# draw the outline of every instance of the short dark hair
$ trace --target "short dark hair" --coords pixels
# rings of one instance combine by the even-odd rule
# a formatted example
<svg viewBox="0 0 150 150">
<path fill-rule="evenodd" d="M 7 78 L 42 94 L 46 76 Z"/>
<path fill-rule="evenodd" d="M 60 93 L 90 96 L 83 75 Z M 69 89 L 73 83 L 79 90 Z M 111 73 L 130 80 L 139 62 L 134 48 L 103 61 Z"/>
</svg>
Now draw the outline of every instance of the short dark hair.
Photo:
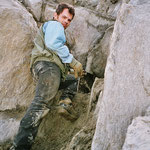
<svg viewBox="0 0 150 150">
<path fill-rule="evenodd" d="M 74 10 L 73 6 L 70 5 L 65 3 L 61 3 L 57 6 L 56 11 L 57 15 L 61 14 L 62 13 L 64 9 L 68 9 L 69 13 L 72 14 L 73 17 L 71 18 L 73 19 L 75 15 L 75 8 Z"/>
</svg>

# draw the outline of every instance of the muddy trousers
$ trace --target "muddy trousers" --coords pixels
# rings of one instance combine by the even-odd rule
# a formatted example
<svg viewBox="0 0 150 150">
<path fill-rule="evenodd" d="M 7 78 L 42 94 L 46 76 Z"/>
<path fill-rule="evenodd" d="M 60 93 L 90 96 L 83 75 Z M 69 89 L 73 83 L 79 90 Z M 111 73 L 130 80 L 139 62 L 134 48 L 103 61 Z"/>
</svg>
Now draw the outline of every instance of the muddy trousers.
<svg viewBox="0 0 150 150">
<path fill-rule="evenodd" d="M 37 134 L 39 126 L 43 118 L 48 112 L 49 111 L 48 104 L 53 102 L 52 101 L 52 100 L 55 96 L 58 90 L 63 88 L 63 93 L 60 99 L 64 99 L 68 97 L 71 99 L 73 98 L 77 90 L 77 80 L 72 76 L 67 76 L 66 80 L 63 82 L 61 82 L 61 73 L 60 69 L 56 64 L 44 61 L 39 61 L 41 62 L 37 62 L 34 66 L 34 72 L 37 79 L 37 83 L 36 88 L 34 100 L 33 100 L 26 113 L 22 120 L 21 119 L 19 130 L 15 138 L 13 143 L 15 147 L 15 150 L 30 150 L 31 147 Z"/>
</svg>

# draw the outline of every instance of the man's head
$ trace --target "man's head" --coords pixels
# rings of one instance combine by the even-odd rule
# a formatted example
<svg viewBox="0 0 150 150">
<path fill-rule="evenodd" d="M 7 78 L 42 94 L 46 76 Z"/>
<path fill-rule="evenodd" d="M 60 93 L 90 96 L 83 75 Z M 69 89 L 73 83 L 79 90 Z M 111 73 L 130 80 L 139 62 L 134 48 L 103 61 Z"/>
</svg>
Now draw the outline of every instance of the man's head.
<svg viewBox="0 0 150 150">
<path fill-rule="evenodd" d="M 69 26 L 71 22 L 74 17 L 75 13 L 75 11 L 73 7 L 67 4 L 63 3 L 61 4 L 59 4 L 57 8 L 55 13 L 54 14 L 54 20 L 56 20 L 62 24 L 65 29 Z"/>
</svg>

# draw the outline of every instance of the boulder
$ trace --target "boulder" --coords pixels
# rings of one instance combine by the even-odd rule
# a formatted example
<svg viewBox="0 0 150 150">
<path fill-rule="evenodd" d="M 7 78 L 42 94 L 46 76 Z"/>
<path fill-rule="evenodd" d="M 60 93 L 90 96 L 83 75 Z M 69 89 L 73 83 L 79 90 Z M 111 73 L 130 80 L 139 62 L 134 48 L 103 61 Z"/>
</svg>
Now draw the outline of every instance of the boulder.
<svg viewBox="0 0 150 150">
<path fill-rule="evenodd" d="M 128 128 L 126 136 L 125 142 L 123 146 L 122 150 L 149 150 L 150 148 L 150 116 L 145 116 L 141 117 L 138 117 L 133 120 L 131 125 Z"/>
<path fill-rule="evenodd" d="M 79 5 L 83 7 L 86 7 L 90 9 L 94 9 L 98 4 L 99 0 L 75 0 L 75 5 Z"/>
<path fill-rule="evenodd" d="M 91 125 L 88 123 L 86 127 L 84 127 L 78 132 L 74 135 L 71 141 L 67 146 L 68 147 L 62 148 L 60 149 L 62 150 L 81 150 L 79 149 L 86 150 L 90 150 L 92 139 L 94 132 L 93 126 L 95 125 L 95 121 L 94 123 L 93 120 L 89 120 L 91 121 Z"/>
<path fill-rule="evenodd" d="M 99 98 L 100 92 L 102 96 L 102 92 L 104 88 L 104 79 L 102 78 L 98 78 L 96 77 L 91 90 L 90 99 L 88 111 L 87 117 L 88 116 L 90 112 L 95 111 L 94 115 L 95 114 L 97 116 L 99 109 L 99 105 L 97 105 L 97 102 L 102 100 Z"/>
<path fill-rule="evenodd" d="M 75 0 L 75 5 L 85 7 L 91 10 L 92 10 L 97 13 L 97 15 L 104 17 L 102 18 L 107 18 L 109 20 L 115 20 L 117 16 L 119 10 L 122 3 L 122 1 L 120 0 L 104 0 L 106 1 L 102 0 Z"/>
<path fill-rule="evenodd" d="M 43 0 L 23 0 L 23 3 L 29 12 L 31 12 L 36 21 L 40 21 L 42 14 L 42 8 Z"/>
<path fill-rule="evenodd" d="M 74 0 L 57 0 L 58 3 L 67 3 L 73 5 L 74 4 Z"/>
<path fill-rule="evenodd" d="M 95 133 L 92 144 L 92 150 L 121 150 L 129 124 L 131 124 L 132 119 L 142 114 L 150 104 L 150 85 L 149 87 L 150 79 L 150 53 L 149 49 L 150 45 L 150 27 L 149 29 L 150 20 L 146 18 L 150 18 L 150 13 L 149 9 L 150 5 L 148 0 L 142 2 L 139 0 L 139 3 L 133 3 L 133 1 L 129 2 L 128 4 L 124 3 L 121 8 L 114 26 L 114 30 L 112 36 L 110 48 L 110 54 L 108 58 L 107 63 L 104 82 L 104 91 L 102 100 L 100 106 L 99 114 Z"/>
<path fill-rule="evenodd" d="M 101 15 L 104 17 L 108 18 L 109 19 L 115 20 L 117 16 L 121 6 L 122 2 L 122 0 L 104 0 L 106 1 L 100 0 L 96 8 L 96 9 L 99 13 Z"/>
<path fill-rule="evenodd" d="M 53 15 L 55 11 L 56 5 L 57 4 L 45 3 L 43 5 L 45 9 L 44 9 L 42 13 L 43 15 L 42 16 L 42 20 L 40 21 L 45 22 L 53 19 Z"/>
<path fill-rule="evenodd" d="M 0 144 L 10 140 L 13 140 L 14 135 L 15 136 L 19 126 L 20 121 L 18 120 L 16 116 L 18 115 L 15 113 L 4 113 L 4 112 L 0 114 L 0 136 L 1 134 L 0 139 Z"/>
<path fill-rule="evenodd" d="M 100 78 L 104 78 L 104 74 L 107 60 L 107 58 L 109 54 L 109 48 L 112 34 L 113 30 L 113 26 L 112 26 L 107 29 L 106 30 L 104 34 L 104 35 L 101 40 L 96 43 L 92 50 L 92 51 L 89 52 L 87 57 L 86 70 L 88 72 L 95 75 L 96 76 Z"/>
<path fill-rule="evenodd" d="M 30 53 L 32 49 L 33 45 L 33 39 L 35 35 L 37 30 L 37 26 L 31 14 L 16 0 L 1 0 L 0 3 L 0 27 L 1 25 L 0 32 L 0 86 L 0 110 L 3 110 L 16 108 L 19 106 L 28 106 L 31 101 L 33 97 L 33 92 L 34 88 L 31 76 L 29 67 L 30 59 Z"/>
</svg>

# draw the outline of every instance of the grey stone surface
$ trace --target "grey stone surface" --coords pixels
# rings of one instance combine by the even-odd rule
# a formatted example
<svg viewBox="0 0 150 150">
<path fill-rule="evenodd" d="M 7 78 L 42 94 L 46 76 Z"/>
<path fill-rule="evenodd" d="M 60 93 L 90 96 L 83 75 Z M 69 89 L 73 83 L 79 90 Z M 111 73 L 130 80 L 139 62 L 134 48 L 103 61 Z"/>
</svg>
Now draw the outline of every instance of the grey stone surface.
<svg viewBox="0 0 150 150">
<path fill-rule="evenodd" d="M 104 36 L 102 36 L 102 39 L 96 42 L 98 43 L 95 43 L 93 49 L 92 47 L 92 51 L 89 52 L 87 58 L 86 71 L 100 78 L 104 78 L 104 74 L 107 60 L 108 54 L 109 56 L 109 50 L 110 52 L 109 48 L 112 34 L 113 30 L 113 26 L 109 27 L 104 33 Z"/>
<path fill-rule="evenodd" d="M 131 125 L 128 128 L 128 130 L 126 136 L 125 142 L 123 146 L 122 150 L 149 150 L 150 148 L 150 116 L 144 116 L 142 117 L 138 117 L 133 120 Z"/>
<path fill-rule="evenodd" d="M 18 1 L 14 0 L 1 0 L 0 3 L 0 27 L 1 25 L 0 32 L 0 86 L 0 110 L 3 110 L 15 108 L 18 106 L 27 106 L 30 102 L 33 97 L 33 84 L 31 76 L 29 67 L 30 59 L 30 53 L 33 46 L 33 37 L 34 37 L 37 30 L 37 26 L 31 14 L 29 14 L 25 8 L 21 6 L 21 5 Z"/>
<path fill-rule="evenodd" d="M 31 12 L 34 17 L 37 21 L 40 21 L 42 14 L 42 8 L 43 0 L 24 0 L 23 3 L 28 10 L 30 12 Z"/>
<path fill-rule="evenodd" d="M 9 140 L 13 140 L 13 138 L 16 134 L 19 126 L 20 121 L 13 117 L 8 117 L 6 114 L 0 113 L 0 136 L 1 134 L 0 139 L 0 144 Z"/>
<path fill-rule="evenodd" d="M 150 17 L 150 13 L 149 8 L 150 6 L 148 0 L 146 4 L 137 5 L 127 4 L 123 4 L 115 24 L 110 47 L 110 54 L 107 61 L 104 84 L 104 89 L 103 98 L 100 106 L 99 115 L 96 127 L 96 131 L 93 140 L 92 146 L 92 150 L 120 150 L 122 147 L 124 141 L 128 126 L 131 122 L 133 118 L 138 116 L 142 114 L 150 104 L 150 85 L 149 87 L 150 79 L 150 53 L 149 49 L 150 45 L 150 30 L 149 26 L 150 22 L 148 18 Z"/>
</svg>

